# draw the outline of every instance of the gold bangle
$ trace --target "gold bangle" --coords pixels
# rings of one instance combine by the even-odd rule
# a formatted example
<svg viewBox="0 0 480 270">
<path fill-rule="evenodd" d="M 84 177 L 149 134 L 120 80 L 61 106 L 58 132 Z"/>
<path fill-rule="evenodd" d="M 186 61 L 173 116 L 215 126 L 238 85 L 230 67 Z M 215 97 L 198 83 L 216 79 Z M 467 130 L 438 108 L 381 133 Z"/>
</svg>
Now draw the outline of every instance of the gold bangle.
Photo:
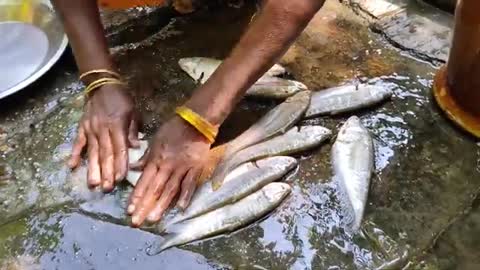
<svg viewBox="0 0 480 270">
<path fill-rule="evenodd" d="M 194 127 L 195 127 L 197 131 L 201 133 L 210 143 L 213 143 L 218 133 L 218 128 L 190 109 L 185 106 L 181 106 L 176 108 L 175 112 L 183 119 Z"/>
<path fill-rule="evenodd" d="M 120 79 L 121 77 L 119 73 L 112 71 L 111 71 L 107 69 L 95 69 L 97 70 L 92 70 L 84 73 L 80 75 L 79 79 L 81 80 L 90 75 L 95 74 L 100 74 L 104 73 L 112 76 L 117 79 Z"/>
<path fill-rule="evenodd" d="M 89 84 L 86 88 L 84 92 L 87 97 L 92 91 L 93 91 L 103 86 L 108 84 L 112 84 L 125 85 L 125 83 L 115 78 L 103 78 L 96 80 Z"/>
</svg>

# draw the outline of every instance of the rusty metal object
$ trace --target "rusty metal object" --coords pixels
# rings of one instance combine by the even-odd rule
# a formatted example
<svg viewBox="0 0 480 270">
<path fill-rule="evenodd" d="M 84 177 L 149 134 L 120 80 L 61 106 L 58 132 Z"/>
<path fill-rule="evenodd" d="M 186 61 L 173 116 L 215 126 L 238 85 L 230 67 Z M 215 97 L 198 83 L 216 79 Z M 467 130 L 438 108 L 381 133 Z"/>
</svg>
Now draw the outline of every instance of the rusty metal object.
<svg viewBox="0 0 480 270">
<path fill-rule="evenodd" d="M 477 15 L 480 8 L 480 1 L 476 0 L 459 0 L 456 10 L 454 36 L 448 62 L 446 66 L 437 73 L 434 84 L 434 96 L 441 109 L 446 112 L 447 116 L 457 124 L 464 129 L 475 136 L 480 138 L 480 16 Z"/>
<path fill-rule="evenodd" d="M 192 0 L 174 0 L 173 3 L 173 7 L 176 8 L 174 9 L 180 13 L 185 14 L 187 14 L 192 12 L 195 10 L 193 4 Z"/>
</svg>

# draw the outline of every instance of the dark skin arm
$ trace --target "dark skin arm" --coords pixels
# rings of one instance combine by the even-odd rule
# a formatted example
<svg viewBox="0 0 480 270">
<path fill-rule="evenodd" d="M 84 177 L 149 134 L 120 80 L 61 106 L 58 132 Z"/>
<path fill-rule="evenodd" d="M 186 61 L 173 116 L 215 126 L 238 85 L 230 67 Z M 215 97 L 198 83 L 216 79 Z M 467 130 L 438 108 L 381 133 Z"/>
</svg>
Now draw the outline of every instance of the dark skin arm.
<svg viewBox="0 0 480 270">
<path fill-rule="evenodd" d="M 132 100 L 123 86 L 115 85 L 106 85 L 93 92 L 86 103 L 83 117 L 79 124 L 78 136 L 74 145 L 71 158 L 67 164 L 73 169 L 80 163 L 82 150 L 87 147 L 88 155 L 88 185 L 92 187 L 101 186 L 106 193 L 114 188 L 114 181 L 124 180 L 128 167 L 128 146 L 138 146 L 138 125 Z M 96 69 L 107 69 L 115 71 L 115 67 L 109 53 L 96 1 L 92 0 L 73 1 L 69 0 L 51 0 L 64 23 L 64 27 L 70 41 L 80 73 Z M 90 76 L 83 82 L 87 84 L 98 78 L 98 76 Z"/>
<path fill-rule="evenodd" d="M 324 0 L 266 0 L 263 8 L 239 42 L 230 55 L 215 72 L 210 79 L 195 92 L 186 105 L 215 125 L 220 126 L 242 97 L 247 89 L 265 73 L 284 53 L 303 30 L 311 19 L 323 4 Z M 180 194 L 178 205 L 182 208 L 188 206 L 191 197 L 194 192 L 197 179 L 202 169 L 202 163 L 210 148 L 209 142 L 194 129 L 186 124 L 183 120 L 176 116 L 162 126 L 156 134 L 153 144 L 143 159 L 136 166 L 145 169 L 140 180 L 131 197 L 128 211 L 132 216 L 132 226 L 139 226 L 147 219 L 152 222 L 158 221 L 175 197 Z"/>
</svg>

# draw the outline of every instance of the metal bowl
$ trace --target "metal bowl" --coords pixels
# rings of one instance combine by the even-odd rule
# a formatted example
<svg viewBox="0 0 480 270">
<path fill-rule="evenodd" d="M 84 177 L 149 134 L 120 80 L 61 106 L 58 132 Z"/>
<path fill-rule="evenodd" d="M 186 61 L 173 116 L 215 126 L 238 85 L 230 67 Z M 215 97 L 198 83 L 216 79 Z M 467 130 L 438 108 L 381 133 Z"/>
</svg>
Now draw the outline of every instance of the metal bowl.
<svg viewBox="0 0 480 270">
<path fill-rule="evenodd" d="M 66 48 L 68 41 L 63 29 L 61 22 L 55 13 L 52 6 L 48 0 L 0 0 L 0 99 L 16 92 L 24 88 L 34 82 L 50 69 L 58 60 Z"/>
</svg>

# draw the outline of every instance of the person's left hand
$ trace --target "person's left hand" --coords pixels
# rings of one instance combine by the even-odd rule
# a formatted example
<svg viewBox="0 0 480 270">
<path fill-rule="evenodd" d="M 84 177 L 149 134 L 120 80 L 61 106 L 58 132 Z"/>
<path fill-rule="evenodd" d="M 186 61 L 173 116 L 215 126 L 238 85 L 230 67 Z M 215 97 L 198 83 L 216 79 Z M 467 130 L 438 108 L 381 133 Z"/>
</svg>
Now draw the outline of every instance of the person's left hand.
<svg viewBox="0 0 480 270">
<path fill-rule="evenodd" d="M 180 194 L 177 205 L 181 208 L 185 209 L 188 205 L 197 185 L 196 181 L 202 172 L 203 166 L 211 145 L 207 139 L 193 127 L 179 117 L 175 116 L 165 124 L 161 126 L 153 139 L 153 143 L 144 156 L 138 163 L 131 165 L 135 169 L 144 169 L 141 177 L 130 198 L 130 202 L 127 209 L 128 214 L 132 215 L 132 226 L 137 227 L 141 225 L 146 219 L 150 222 L 158 222 L 169 205 L 179 192 Z"/>
</svg>

